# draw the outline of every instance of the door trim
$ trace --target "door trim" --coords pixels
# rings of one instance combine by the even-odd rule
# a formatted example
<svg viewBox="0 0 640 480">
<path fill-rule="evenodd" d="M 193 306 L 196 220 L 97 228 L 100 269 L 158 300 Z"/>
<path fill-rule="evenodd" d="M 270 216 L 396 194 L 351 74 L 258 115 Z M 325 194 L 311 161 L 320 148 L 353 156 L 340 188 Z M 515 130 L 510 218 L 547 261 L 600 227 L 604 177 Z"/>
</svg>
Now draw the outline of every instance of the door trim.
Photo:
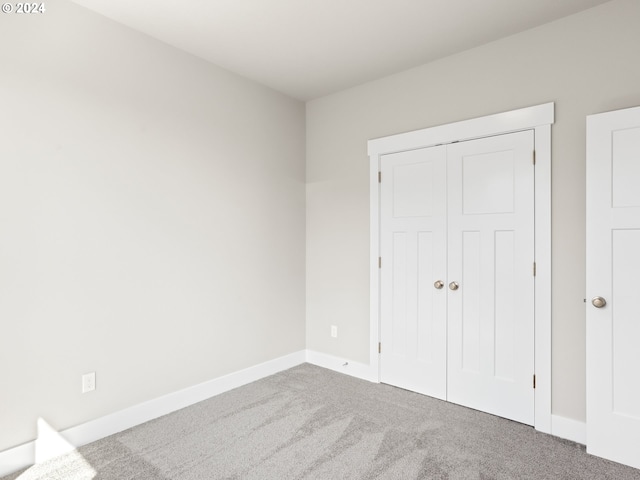
<svg viewBox="0 0 640 480">
<path fill-rule="evenodd" d="M 378 348 L 380 337 L 380 272 L 379 268 L 380 244 L 380 192 L 378 175 L 382 155 L 443 144 L 533 129 L 536 155 L 535 184 L 535 259 L 537 268 L 535 283 L 535 372 L 536 378 L 534 427 L 541 432 L 551 433 L 551 126 L 554 122 L 554 102 L 544 104 L 400 134 L 369 140 L 368 153 L 370 160 L 370 365 L 376 379 L 380 382 L 380 368 Z"/>
</svg>

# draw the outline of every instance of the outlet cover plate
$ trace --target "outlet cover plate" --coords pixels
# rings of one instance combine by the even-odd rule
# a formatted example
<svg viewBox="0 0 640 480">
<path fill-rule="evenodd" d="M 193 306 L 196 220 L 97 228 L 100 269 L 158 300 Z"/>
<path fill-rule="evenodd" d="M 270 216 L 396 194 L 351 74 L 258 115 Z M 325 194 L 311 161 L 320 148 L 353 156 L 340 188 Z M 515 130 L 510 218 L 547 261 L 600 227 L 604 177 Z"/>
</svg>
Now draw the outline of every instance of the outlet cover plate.
<svg viewBox="0 0 640 480">
<path fill-rule="evenodd" d="M 82 393 L 85 393 L 96 390 L 96 376 L 95 372 L 93 372 L 82 375 Z"/>
</svg>

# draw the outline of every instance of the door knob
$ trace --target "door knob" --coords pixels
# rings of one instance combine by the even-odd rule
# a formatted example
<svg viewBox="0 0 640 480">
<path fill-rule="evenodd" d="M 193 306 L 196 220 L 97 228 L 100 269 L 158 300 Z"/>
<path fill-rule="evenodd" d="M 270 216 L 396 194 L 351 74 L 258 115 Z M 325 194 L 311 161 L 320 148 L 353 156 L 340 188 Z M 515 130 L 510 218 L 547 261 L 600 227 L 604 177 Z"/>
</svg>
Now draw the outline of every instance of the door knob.
<svg viewBox="0 0 640 480">
<path fill-rule="evenodd" d="M 603 297 L 597 296 L 592 299 L 592 305 L 597 308 L 601 308 L 605 306 L 606 305 L 606 301 Z"/>
<path fill-rule="evenodd" d="M 434 287 L 437 289 L 442 289 L 444 285 L 444 282 L 440 280 L 436 280 L 438 281 L 434 282 Z"/>
<path fill-rule="evenodd" d="M 458 283 L 456 282 L 451 282 L 449 285 L 450 290 L 456 291 L 459 287 Z"/>
</svg>

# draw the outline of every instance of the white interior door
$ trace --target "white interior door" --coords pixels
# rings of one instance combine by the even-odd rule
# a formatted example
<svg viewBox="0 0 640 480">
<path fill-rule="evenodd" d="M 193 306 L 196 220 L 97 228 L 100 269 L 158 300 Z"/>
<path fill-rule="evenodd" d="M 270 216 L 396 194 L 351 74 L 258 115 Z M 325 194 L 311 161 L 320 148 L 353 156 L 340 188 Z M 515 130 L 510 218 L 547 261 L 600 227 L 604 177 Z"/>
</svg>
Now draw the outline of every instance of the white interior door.
<svg viewBox="0 0 640 480">
<path fill-rule="evenodd" d="M 381 332 L 380 377 L 382 382 L 419 392 L 529 424 L 534 424 L 534 196 L 533 131 L 527 131 L 452 144 L 385 155 L 381 159 L 380 217 L 381 285 Z"/>
<path fill-rule="evenodd" d="M 587 121 L 587 452 L 640 469 L 640 171 L 640 107 L 590 116 Z"/>
<path fill-rule="evenodd" d="M 446 280 L 446 149 L 442 146 L 385 155 L 381 162 L 381 224 L 380 241 L 383 266 L 381 273 L 381 333 L 380 375 L 383 382 L 442 399 L 446 397 L 446 288 L 434 288 L 434 282 Z"/>
<path fill-rule="evenodd" d="M 453 144 L 448 147 L 448 280 L 449 284 L 448 321 L 448 401 L 460 404 L 527 424 L 534 425 L 534 166 L 533 162 L 534 140 L 532 130 Z"/>
</svg>

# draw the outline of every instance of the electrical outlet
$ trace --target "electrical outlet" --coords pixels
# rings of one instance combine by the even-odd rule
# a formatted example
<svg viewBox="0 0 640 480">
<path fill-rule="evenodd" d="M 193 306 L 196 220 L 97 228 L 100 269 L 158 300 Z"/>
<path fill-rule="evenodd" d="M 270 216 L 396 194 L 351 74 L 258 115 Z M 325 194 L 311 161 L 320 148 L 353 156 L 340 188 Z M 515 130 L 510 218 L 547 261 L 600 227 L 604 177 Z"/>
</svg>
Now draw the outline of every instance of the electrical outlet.
<svg viewBox="0 0 640 480">
<path fill-rule="evenodd" d="M 338 335 L 337 326 L 333 325 L 331 327 L 331 337 L 336 338 L 337 338 Z"/>
<path fill-rule="evenodd" d="M 96 376 L 95 372 L 93 372 L 82 375 L 82 393 L 85 393 L 96 390 Z"/>
</svg>

